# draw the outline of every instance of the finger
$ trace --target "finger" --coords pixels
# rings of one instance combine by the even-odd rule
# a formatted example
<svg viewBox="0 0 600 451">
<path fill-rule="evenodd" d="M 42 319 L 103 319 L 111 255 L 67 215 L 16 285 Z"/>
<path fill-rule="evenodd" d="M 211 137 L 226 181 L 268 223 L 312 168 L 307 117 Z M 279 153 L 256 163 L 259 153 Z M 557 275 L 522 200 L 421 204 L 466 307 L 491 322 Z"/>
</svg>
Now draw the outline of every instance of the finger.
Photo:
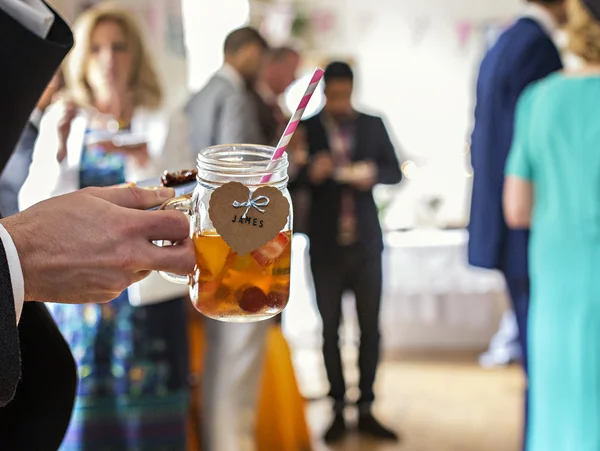
<svg viewBox="0 0 600 451">
<path fill-rule="evenodd" d="M 190 225 L 189 221 L 184 213 L 173 210 L 168 211 L 136 211 L 135 220 L 138 226 L 135 226 L 136 234 L 148 240 L 159 241 L 157 240 L 180 241 L 189 238 L 190 232 Z"/>
<path fill-rule="evenodd" d="M 88 193 L 94 196 L 105 200 L 122 207 L 144 210 L 160 205 L 175 196 L 175 190 L 171 188 L 146 189 L 131 185 L 124 187 L 90 188 L 86 189 Z"/>
<path fill-rule="evenodd" d="M 187 239 L 180 244 L 172 246 L 160 247 L 150 243 L 143 247 L 143 257 L 145 260 L 145 267 L 148 269 L 167 272 L 184 275 L 193 273 L 195 262 L 195 255 L 193 243 L 191 239 Z"/>
</svg>

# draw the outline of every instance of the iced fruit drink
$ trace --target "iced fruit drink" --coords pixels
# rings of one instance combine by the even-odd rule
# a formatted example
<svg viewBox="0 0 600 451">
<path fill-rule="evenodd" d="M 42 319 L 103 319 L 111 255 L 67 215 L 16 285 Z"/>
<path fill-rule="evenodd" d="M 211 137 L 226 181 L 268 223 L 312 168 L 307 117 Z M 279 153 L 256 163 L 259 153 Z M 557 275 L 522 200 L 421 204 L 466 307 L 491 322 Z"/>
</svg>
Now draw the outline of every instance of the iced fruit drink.
<svg viewBox="0 0 600 451">
<path fill-rule="evenodd" d="M 288 302 L 290 282 L 291 244 L 291 232 L 281 232 L 271 241 L 248 254 L 240 255 L 233 251 L 215 230 L 196 234 L 193 238 L 196 255 L 196 266 L 193 276 L 193 298 L 196 309 L 208 317 L 230 321 L 253 321 L 270 318 L 283 310 Z"/>
</svg>

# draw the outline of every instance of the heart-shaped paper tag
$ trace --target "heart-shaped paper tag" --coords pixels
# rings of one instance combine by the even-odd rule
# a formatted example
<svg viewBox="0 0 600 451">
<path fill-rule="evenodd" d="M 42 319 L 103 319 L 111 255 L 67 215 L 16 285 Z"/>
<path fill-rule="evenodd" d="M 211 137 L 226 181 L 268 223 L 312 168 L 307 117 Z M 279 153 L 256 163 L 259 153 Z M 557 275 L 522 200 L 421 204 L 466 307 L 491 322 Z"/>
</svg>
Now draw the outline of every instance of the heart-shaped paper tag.
<svg viewBox="0 0 600 451">
<path fill-rule="evenodd" d="M 268 186 L 261 187 L 252 192 L 243 184 L 236 182 L 230 182 L 219 187 L 212 193 L 209 205 L 209 216 L 217 232 L 232 249 L 240 255 L 244 255 L 257 249 L 276 237 L 279 232 L 284 228 L 288 220 L 289 212 L 289 202 L 278 189 Z"/>
</svg>

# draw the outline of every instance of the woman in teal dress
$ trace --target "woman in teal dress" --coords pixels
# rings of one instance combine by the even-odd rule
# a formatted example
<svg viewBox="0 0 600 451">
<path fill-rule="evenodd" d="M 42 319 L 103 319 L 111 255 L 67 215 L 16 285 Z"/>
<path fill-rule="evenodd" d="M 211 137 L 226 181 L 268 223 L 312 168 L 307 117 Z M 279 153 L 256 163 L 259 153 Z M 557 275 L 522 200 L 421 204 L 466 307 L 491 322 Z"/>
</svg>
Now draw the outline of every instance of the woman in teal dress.
<svg viewBox="0 0 600 451">
<path fill-rule="evenodd" d="M 571 50 L 584 59 L 584 65 L 576 71 L 555 74 L 527 89 L 520 100 L 517 110 L 513 146 L 507 163 L 504 193 L 504 206 L 507 223 L 511 228 L 531 228 L 530 250 L 531 299 L 529 325 L 530 361 L 530 420 L 526 451 L 600 451 L 600 0 L 569 0 L 569 22 L 567 28 Z"/>
</svg>

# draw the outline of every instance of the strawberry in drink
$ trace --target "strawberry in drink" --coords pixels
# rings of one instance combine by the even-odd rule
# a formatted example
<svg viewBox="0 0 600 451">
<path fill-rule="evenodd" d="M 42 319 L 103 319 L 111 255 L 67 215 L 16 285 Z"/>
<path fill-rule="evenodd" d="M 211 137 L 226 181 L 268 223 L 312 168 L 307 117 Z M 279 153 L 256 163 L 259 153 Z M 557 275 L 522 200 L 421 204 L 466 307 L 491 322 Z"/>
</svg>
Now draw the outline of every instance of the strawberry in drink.
<svg viewBox="0 0 600 451">
<path fill-rule="evenodd" d="M 208 317 L 230 321 L 253 321 L 269 318 L 284 310 L 289 297 L 291 254 L 291 232 L 281 232 L 272 240 L 249 254 L 240 255 L 233 251 L 215 231 L 206 231 L 194 236 L 197 263 L 194 273 L 192 288 L 197 294 L 195 307 Z"/>
</svg>

